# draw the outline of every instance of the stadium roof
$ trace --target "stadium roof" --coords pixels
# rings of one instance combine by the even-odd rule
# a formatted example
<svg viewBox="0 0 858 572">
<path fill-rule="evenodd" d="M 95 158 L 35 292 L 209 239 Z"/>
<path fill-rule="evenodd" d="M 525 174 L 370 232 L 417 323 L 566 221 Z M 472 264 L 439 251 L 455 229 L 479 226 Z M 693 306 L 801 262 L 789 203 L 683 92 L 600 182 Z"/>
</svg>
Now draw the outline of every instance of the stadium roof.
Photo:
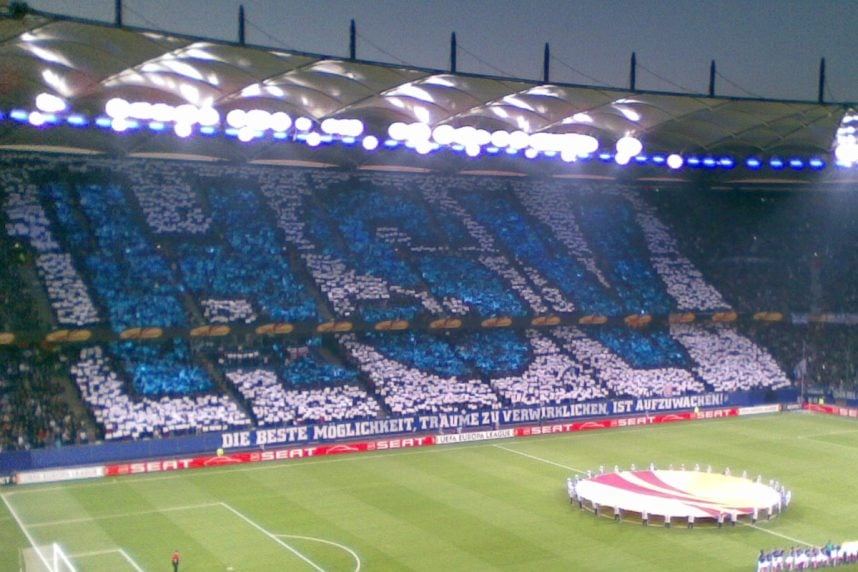
<svg viewBox="0 0 858 572">
<path fill-rule="evenodd" d="M 391 123 L 468 126 L 492 132 L 499 130 L 557 134 L 574 133 L 596 137 L 602 149 L 612 149 L 618 140 L 629 134 L 643 141 L 645 153 L 708 157 L 819 157 L 831 164 L 834 140 L 848 109 L 846 105 L 684 95 L 565 85 L 452 73 L 238 45 L 31 13 L 19 18 L 0 17 L 0 111 L 32 109 L 39 94 L 56 94 L 72 111 L 94 118 L 105 113 L 107 102 L 113 99 L 213 108 L 224 118 L 234 109 L 285 112 L 291 118 L 308 117 L 316 128 L 328 118 L 360 119 L 366 132 L 386 137 Z M 78 129 L 70 126 L 43 129 L 4 120 L 0 124 L 0 149 L 34 149 L 218 160 L 241 160 L 266 163 L 344 165 L 371 168 L 397 166 L 466 171 L 534 172 L 532 162 L 503 154 L 482 158 L 478 167 L 463 154 L 454 158 L 424 157 L 398 150 L 369 154 L 341 146 L 288 145 L 282 139 L 260 138 L 244 145 L 232 137 L 178 137 L 143 129 L 122 134 L 103 129 Z M 787 169 L 783 173 L 747 174 L 731 171 L 727 179 L 785 180 L 803 178 Z M 542 161 L 537 169 L 562 176 L 573 168 L 559 161 Z"/>
</svg>

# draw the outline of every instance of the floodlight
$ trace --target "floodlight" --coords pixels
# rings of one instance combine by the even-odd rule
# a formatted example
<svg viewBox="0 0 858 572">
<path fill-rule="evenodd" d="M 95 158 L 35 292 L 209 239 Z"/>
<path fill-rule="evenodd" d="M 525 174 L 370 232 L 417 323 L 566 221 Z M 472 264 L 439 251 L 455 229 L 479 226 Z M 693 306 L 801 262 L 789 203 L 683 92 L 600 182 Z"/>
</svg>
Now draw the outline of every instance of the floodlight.
<svg viewBox="0 0 858 572">
<path fill-rule="evenodd" d="M 29 114 L 28 118 L 28 122 L 33 126 L 37 127 L 42 126 L 45 122 L 45 117 L 40 111 L 34 111 Z"/>
<path fill-rule="evenodd" d="M 803 161 L 799 158 L 793 158 L 789 160 L 789 165 L 792 169 L 797 170 L 802 170 L 805 166 Z"/>
<path fill-rule="evenodd" d="M 164 123 L 176 121 L 176 109 L 168 104 L 162 103 L 158 103 L 153 105 L 151 111 L 151 118 L 155 121 Z"/>
<path fill-rule="evenodd" d="M 838 162 L 849 165 L 858 162 L 858 145 L 851 143 L 840 143 L 835 149 L 835 156 Z"/>
<path fill-rule="evenodd" d="M 419 142 L 428 141 L 432 134 L 432 130 L 428 124 L 420 122 L 416 122 L 409 125 L 407 129 L 408 136 L 405 138 L 413 142 Z"/>
<path fill-rule="evenodd" d="M 192 125 L 198 122 L 200 114 L 196 106 L 189 104 L 183 104 L 175 107 L 175 121 L 178 123 L 183 123 L 188 125 Z M 154 111 L 151 108 L 149 111 L 150 117 Z"/>
<path fill-rule="evenodd" d="M 448 145 L 453 142 L 455 135 L 455 128 L 448 124 L 443 124 L 434 128 L 432 132 L 432 139 L 440 145 Z"/>
<path fill-rule="evenodd" d="M 316 147 L 321 144 L 322 140 L 321 135 L 317 132 L 309 132 L 306 137 L 306 143 L 311 147 Z"/>
<path fill-rule="evenodd" d="M 750 169 L 756 170 L 760 168 L 762 164 L 761 160 L 755 157 L 749 157 L 745 162 L 746 166 Z"/>
<path fill-rule="evenodd" d="M 672 154 L 668 156 L 666 161 L 669 168 L 676 170 L 682 167 L 684 163 L 682 156 L 678 154 Z"/>
<path fill-rule="evenodd" d="M 192 131 L 192 124 L 183 122 L 175 123 L 174 130 L 176 135 L 181 138 L 185 138 L 191 135 Z"/>
<path fill-rule="evenodd" d="M 276 112 L 271 115 L 270 126 L 273 131 L 278 132 L 286 132 L 292 125 L 292 121 L 290 116 L 284 112 Z"/>
<path fill-rule="evenodd" d="M 244 128 L 247 122 L 246 113 L 243 109 L 233 109 L 227 113 L 226 119 L 228 125 L 236 129 Z"/>
<path fill-rule="evenodd" d="M 614 161 L 619 165 L 623 166 L 628 164 L 631 158 L 629 155 L 618 152 L 616 156 L 614 157 Z"/>
<path fill-rule="evenodd" d="M 114 119 L 113 119 L 110 126 L 113 131 L 120 133 L 126 131 L 128 128 L 128 120 L 124 118 L 119 117 Z"/>
<path fill-rule="evenodd" d="M 330 134 L 337 134 L 340 132 L 339 125 L 339 120 L 335 118 L 330 117 L 323 120 L 320 126 L 323 132 Z"/>
<path fill-rule="evenodd" d="M 640 154 L 643 149 L 643 146 L 640 140 L 632 136 L 624 136 L 616 142 L 616 150 L 619 155 L 627 155 L 629 158 Z"/>
<path fill-rule="evenodd" d="M 784 164 L 783 160 L 778 157 L 773 157 L 769 160 L 769 164 L 772 169 L 779 170 L 783 168 Z"/>
<path fill-rule="evenodd" d="M 127 116 L 139 119 L 147 120 L 152 118 L 152 104 L 145 101 L 138 101 L 130 104 L 129 110 Z"/>
<path fill-rule="evenodd" d="M 211 107 L 204 107 L 199 109 L 198 114 L 198 121 L 201 126 L 214 126 L 220 124 L 220 115 L 218 111 Z"/>
<path fill-rule="evenodd" d="M 525 151 L 525 157 L 529 159 L 533 159 L 537 157 L 538 153 L 536 149 L 532 147 L 528 147 Z"/>
<path fill-rule="evenodd" d="M 362 142 L 362 146 L 365 150 L 369 151 L 373 151 L 378 147 L 379 143 L 378 138 L 373 135 L 368 135 L 363 138 Z"/>
<path fill-rule="evenodd" d="M 130 103 L 122 98 L 112 98 L 105 105 L 105 111 L 110 118 L 123 118 L 128 117 L 130 110 Z"/>
<path fill-rule="evenodd" d="M 568 163 L 576 161 L 577 157 L 577 153 L 572 149 L 567 148 L 561 151 L 561 160 Z"/>
<path fill-rule="evenodd" d="M 408 137 L 409 133 L 409 129 L 408 125 L 402 122 L 395 122 L 390 124 L 388 128 L 388 133 L 391 138 L 396 141 L 405 141 Z"/>
<path fill-rule="evenodd" d="M 48 93 L 40 93 L 35 99 L 36 107 L 41 111 L 47 113 L 56 113 L 64 111 L 66 108 L 66 102 L 61 98 L 55 95 Z"/>
<path fill-rule="evenodd" d="M 511 137 L 509 132 L 504 130 L 496 130 L 491 135 L 491 143 L 496 147 L 500 148 L 507 147 L 510 143 Z"/>
<path fill-rule="evenodd" d="M 257 135 L 252 128 L 245 126 L 238 130 L 237 136 L 240 141 L 245 143 L 250 141 Z"/>
<path fill-rule="evenodd" d="M 269 127 L 271 116 L 267 111 L 260 109 L 253 109 L 248 111 L 246 117 L 246 125 L 251 129 L 258 132 L 265 132 Z"/>
<path fill-rule="evenodd" d="M 296 129 L 300 131 L 306 132 L 310 130 L 313 126 L 313 122 L 310 118 L 302 116 L 296 119 L 294 123 Z"/>
</svg>

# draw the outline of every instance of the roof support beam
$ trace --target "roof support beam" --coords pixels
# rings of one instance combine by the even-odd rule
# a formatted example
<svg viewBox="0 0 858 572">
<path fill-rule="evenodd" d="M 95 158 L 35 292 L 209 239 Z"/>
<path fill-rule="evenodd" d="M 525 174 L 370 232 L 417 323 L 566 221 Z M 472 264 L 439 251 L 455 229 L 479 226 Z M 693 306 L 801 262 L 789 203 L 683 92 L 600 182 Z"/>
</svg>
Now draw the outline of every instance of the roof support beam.
<svg viewBox="0 0 858 572">
<path fill-rule="evenodd" d="M 716 64 L 715 60 L 711 60 L 710 66 L 709 79 L 709 89 L 708 93 L 709 97 L 715 97 L 715 88 L 716 68 Z"/>
<path fill-rule="evenodd" d="M 456 33 L 452 32 L 451 36 L 450 53 L 450 73 L 457 73 L 457 44 Z"/>
<path fill-rule="evenodd" d="M 245 45 L 246 38 L 245 35 L 245 13 L 244 6 L 240 4 L 239 8 L 238 23 L 238 40 L 240 45 Z"/>
<path fill-rule="evenodd" d="M 637 65 L 636 58 L 636 53 L 632 51 L 630 62 L 630 75 L 629 88 L 632 92 L 636 90 L 636 69 Z"/>
<path fill-rule="evenodd" d="M 356 60 L 356 24 L 354 19 L 351 19 L 350 25 L 349 48 L 349 56 L 350 60 Z"/>
<path fill-rule="evenodd" d="M 544 48 L 543 74 L 543 83 L 549 83 L 549 78 L 550 46 L 546 41 Z"/>
<path fill-rule="evenodd" d="M 818 94 L 818 103 L 824 103 L 824 92 L 826 80 L 826 61 L 824 57 L 820 61 L 819 73 Z"/>
</svg>

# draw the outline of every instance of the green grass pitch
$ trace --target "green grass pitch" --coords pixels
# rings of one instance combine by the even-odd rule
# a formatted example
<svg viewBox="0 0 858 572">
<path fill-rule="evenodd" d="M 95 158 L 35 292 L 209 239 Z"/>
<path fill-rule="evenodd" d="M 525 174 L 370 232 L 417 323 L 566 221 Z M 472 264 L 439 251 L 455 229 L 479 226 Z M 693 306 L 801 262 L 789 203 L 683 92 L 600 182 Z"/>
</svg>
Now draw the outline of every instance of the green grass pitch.
<svg viewBox="0 0 858 572">
<path fill-rule="evenodd" d="M 801 413 L 792 413 L 433 447 L 197 470 L 4 490 L 0 513 L 0 570 L 18 570 L 21 550 L 29 545 L 21 525 L 36 543 L 59 541 L 80 571 L 168 571 L 173 549 L 182 551 L 182 572 L 301 570 L 351 571 L 448 570 L 568 571 L 573 570 L 753 570 L 759 549 L 858 539 L 858 425 L 854 420 Z M 569 505 L 564 480 L 576 471 L 605 466 L 647 465 L 652 461 L 661 466 L 699 463 L 779 480 L 794 492 L 792 506 L 784 515 L 758 527 L 669 529 L 596 518 Z"/>
</svg>

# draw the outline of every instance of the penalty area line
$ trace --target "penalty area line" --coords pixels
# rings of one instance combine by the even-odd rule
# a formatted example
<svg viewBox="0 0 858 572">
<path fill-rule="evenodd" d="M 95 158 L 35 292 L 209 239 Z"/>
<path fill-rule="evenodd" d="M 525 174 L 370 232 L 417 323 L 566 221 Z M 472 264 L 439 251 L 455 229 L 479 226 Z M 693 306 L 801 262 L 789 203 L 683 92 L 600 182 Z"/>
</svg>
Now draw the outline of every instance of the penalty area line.
<svg viewBox="0 0 858 572">
<path fill-rule="evenodd" d="M 551 465 L 581 474 L 586 473 L 584 471 L 546 459 L 526 453 L 500 445 L 495 444 L 493 447 L 518 455 L 543 463 Z"/>
<path fill-rule="evenodd" d="M 325 572 L 325 570 L 299 551 L 243 514 L 226 503 L 218 503 L 222 506 L 237 516 L 251 526 L 261 532 L 281 546 L 289 551 L 319 572 Z"/>
</svg>

